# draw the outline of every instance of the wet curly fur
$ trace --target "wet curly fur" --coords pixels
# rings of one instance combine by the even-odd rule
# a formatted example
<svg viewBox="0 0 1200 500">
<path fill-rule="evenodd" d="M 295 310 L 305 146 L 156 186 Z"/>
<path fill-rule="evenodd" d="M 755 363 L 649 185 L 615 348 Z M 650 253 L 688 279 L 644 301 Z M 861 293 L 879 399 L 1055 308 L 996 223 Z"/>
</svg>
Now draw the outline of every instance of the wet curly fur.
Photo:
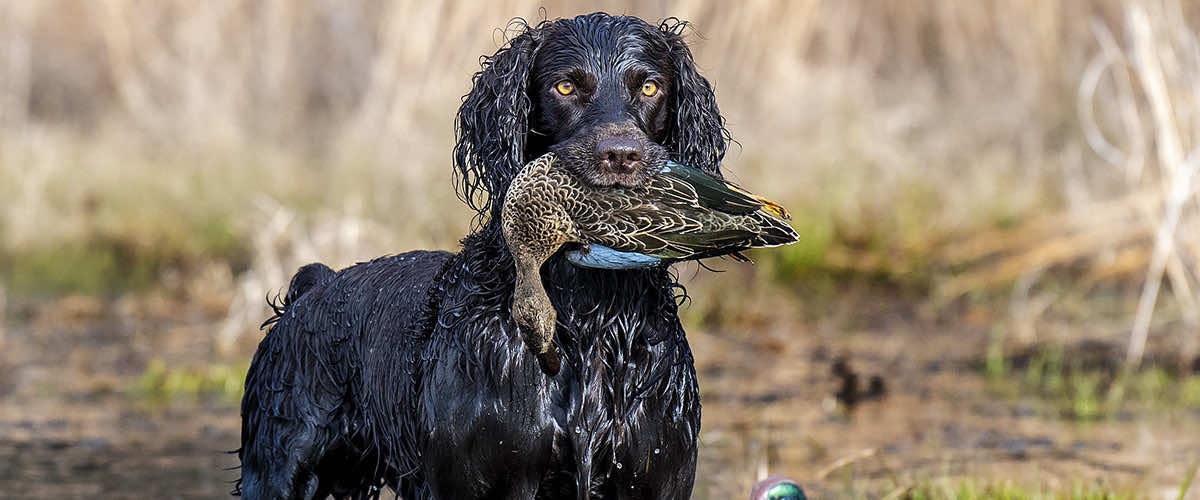
<svg viewBox="0 0 1200 500">
<path fill-rule="evenodd" d="M 457 115 L 454 160 L 459 194 L 478 215 L 459 253 L 418 251 L 377 259 L 336 272 L 318 263 L 299 269 L 250 365 L 242 407 L 241 477 L 234 492 L 251 498 L 377 498 L 387 486 L 406 499 L 537 498 L 688 498 L 694 481 L 701 409 L 692 356 L 676 311 L 684 292 L 666 267 L 616 272 L 576 268 L 556 254 L 541 270 L 547 291 L 559 314 L 556 341 L 563 362 L 556 376 L 546 375 L 524 345 L 510 316 L 515 272 L 498 224 L 504 195 L 509 182 L 526 162 L 555 147 L 578 150 L 575 168 L 604 182 L 585 146 L 616 129 L 647 147 L 660 147 L 674 160 L 716 173 L 728 141 L 710 84 L 697 72 L 677 19 L 653 26 L 638 19 L 597 14 L 524 25 L 507 45 L 485 59 Z M 593 75 L 591 93 L 581 80 L 579 101 L 565 101 L 546 93 L 563 74 Z M 620 94 L 624 79 L 660 77 L 663 92 L 654 99 Z"/>
</svg>

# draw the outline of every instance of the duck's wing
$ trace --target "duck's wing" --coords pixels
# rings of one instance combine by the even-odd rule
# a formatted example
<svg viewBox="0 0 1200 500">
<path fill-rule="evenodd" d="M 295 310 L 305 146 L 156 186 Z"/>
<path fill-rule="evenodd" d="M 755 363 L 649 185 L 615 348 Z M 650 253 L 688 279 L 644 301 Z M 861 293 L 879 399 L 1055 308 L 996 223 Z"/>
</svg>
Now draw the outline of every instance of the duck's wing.
<svg viewBox="0 0 1200 500">
<path fill-rule="evenodd" d="M 782 208 L 774 209 L 746 192 L 695 169 L 669 163 L 668 169 L 653 177 L 644 185 L 633 188 L 581 189 L 573 196 L 566 197 L 567 211 L 571 214 L 584 246 L 568 253 L 568 258 L 577 265 L 614 269 L 652 266 L 662 262 L 698 259 L 735 254 L 749 248 L 780 245 L 796 241 L 796 232 L 779 216 L 787 214 Z"/>
<path fill-rule="evenodd" d="M 676 259 L 698 259 L 733 254 L 752 248 L 771 247 L 795 242 L 799 236 L 785 221 L 758 213 L 742 216 L 714 216 L 704 223 L 705 230 L 693 232 L 663 232 L 656 236 L 666 242 L 667 247 L 682 255 L 675 256 Z"/>
<path fill-rule="evenodd" d="M 737 215 L 744 215 L 763 210 L 783 219 L 791 219 L 787 210 L 777 203 L 748 191 L 730 182 L 715 177 L 699 169 L 668 161 L 660 173 L 664 175 L 678 178 L 691 187 L 700 205 L 707 208 Z"/>
<path fill-rule="evenodd" d="M 567 207 L 581 235 L 582 243 L 593 243 L 624 252 L 635 252 L 662 258 L 673 256 L 669 243 L 659 236 L 664 233 L 677 232 L 697 232 L 703 230 L 702 221 L 695 217 L 695 196 L 682 195 L 678 192 L 667 196 L 679 199 L 664 200 L 664 191 L 679 191 L 679 181 L 655 177 L 645 186 L 628 189 L 605 189 L 588 191 L 585 196 L 571 198 L 567 202 Z M 682 191 L 687 191 L 687 187 L 682 185 Z"/>
<path fill-rule="evenodd" d="M 658 188 L 612 189 L 581 191 L 585 196 L 567 198 L 566 205 L 580 233 L 583 246 L 567 252 L 568 260 L 578 266 L 606 269 L 627 269 L 651 267 L 665 261 L 676 260 L 690 254 L 686 249 L 678 248 L 660 235 L 665 232 L 685 230 L 696 231 L 702 230 L 700 223 L 685 212 L 671 208 L 675 206 L 688 206 L 687 195 L 666 204 L 659 196 L 667 186 L 663 180 L 652 181 Z M 690 203 L 695 203 L 694 194 Z"/>
<path fill-rule="evenodd" d="M 733 215 L 695 206 L 656 206 L 654 201 L 646 201 L 645 205 L 609 212 L 603 221 L 580 225 L 588 243 L 600 244 L 618 251 L 636 253 L 668 261 L 698 259 L 730 254 L 751 248 L 775 246 L 794 242 L 798 236 L 786 222 L 776 217 L 760 212 L 743 215 Z"/>
</svg>

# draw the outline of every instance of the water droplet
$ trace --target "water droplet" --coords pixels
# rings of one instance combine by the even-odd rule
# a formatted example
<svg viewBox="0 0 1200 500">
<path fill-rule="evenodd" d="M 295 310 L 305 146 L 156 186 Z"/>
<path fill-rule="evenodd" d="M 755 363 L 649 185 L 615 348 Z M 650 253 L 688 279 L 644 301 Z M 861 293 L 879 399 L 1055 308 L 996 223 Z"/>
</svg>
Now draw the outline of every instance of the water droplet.
<svg viewBox="0 0 1200 500">
<path fill-rule="evenodd" d="M 581 434 L 582 430 L 580 426 L 576 426 L 574 430 L 576 434 Z"/>
<path fill-rule="evenodd" d="M 620 462 L 616 462 L 615 465 L 615 466 L 618 470 L 623 468 L 623 466 Z"/>
<path fill-rule="evenodd" d="M 660 448 L 655 448 L 653 451 L 654 454 L 657 455 L 661 453 L 661 452 Z"/>
<path fill-rule="evenodd" d="M 503 439 L 502 441 L 501 439 L 499 442 L 499 445 L 503 445 L 504 443 Z"/>
</svg>

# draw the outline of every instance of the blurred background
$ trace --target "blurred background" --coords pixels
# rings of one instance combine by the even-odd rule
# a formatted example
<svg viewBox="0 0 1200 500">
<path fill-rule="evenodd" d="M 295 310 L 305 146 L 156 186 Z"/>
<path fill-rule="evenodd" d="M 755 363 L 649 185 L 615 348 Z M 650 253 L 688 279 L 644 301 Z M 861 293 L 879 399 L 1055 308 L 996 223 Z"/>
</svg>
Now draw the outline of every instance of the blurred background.
<svg viewBox="0 0 1200 500">
<path fill-rule="evenodd" d="M 696 358 L 705 412 L 696 498 L 742 498 L 765 473 L 792 474 L 817 498 L 1198 498 L 1200 486 L 1184 493 L 1200 459 L 1200 179 L 1200 5 L 1182 0 L 1131 2 L 1088 0 L 747 1 L 731 4 L 692 0 L 492 2 L 0 0 L 0 464 L 0 495 L 23 497 L 220 497 L 229 491 L 236 459 L 242 379 L 268 312 L 264 298 L 282 291 L 297 266 L 316 260 L 336 267 L 415 248 L 455 249 L 471 217 L 454 195 L 450 175 L 453 115 L 480 60 L 504 43 L 511 17 L 539 20 L 602 10 L 656 21 L 672 15 L 694 23 L 687 37 L 737 140 L 723 164 L 727 176 L 790 207 L 802 239 L 794 246 L 755 253 L 756 266 L 714 262 L 720 274 L 678 265 L 692 299 L 682 314 Z"/>
</svg>

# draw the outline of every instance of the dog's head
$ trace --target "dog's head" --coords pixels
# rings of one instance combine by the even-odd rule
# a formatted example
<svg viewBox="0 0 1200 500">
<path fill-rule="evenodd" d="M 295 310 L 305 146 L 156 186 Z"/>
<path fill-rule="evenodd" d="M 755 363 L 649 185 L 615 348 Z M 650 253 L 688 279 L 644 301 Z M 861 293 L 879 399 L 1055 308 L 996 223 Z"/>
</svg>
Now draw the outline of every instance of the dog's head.
<svg viewBox="0 0 1200 500">
<path fill-rule="evenodd" d="M 514 25 L 521 31 L 492 56 L 483 58 L 481 71 L 474 75 L 472 89 L 461 106 L 456 121 L 457 142 L 454 155 L 458 193 L 478 214 L 480 221 L 498 216 L 508 184 L 526 162 L 551 150 L 581 179 L 598 186 L 634 186 L 643 182 L 669 158 L 719 175 L 719 165 L 729 140 L 710 83 L 697 72 L 690 50 L 681 37 L 687 24 L 671 18 L 656 27 L 636 18 L 597 13 L 528 26 L 521 21 Z"/>
</svg>

